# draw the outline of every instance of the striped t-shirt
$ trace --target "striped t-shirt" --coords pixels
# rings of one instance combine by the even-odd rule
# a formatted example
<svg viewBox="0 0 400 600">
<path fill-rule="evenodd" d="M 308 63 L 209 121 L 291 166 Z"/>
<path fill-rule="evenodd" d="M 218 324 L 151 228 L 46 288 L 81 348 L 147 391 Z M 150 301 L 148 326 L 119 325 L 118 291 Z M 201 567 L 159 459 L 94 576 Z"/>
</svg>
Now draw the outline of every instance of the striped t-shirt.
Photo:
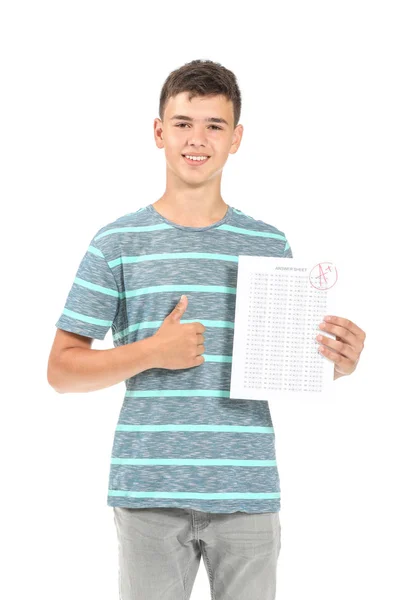
<svg viewBox="0 0 400 600">
<path fill-rule="evenodd" d="M 176 306 L 183 293 L 189 299 L 180 323 L 201 322 L 204 326 L 204 363 L 194 367 L 176 370 L 151 368 L 125 380 L 126 390 L 116 426 L 111 456 L 107 505 L 136 508 L 151 507 L 179 507 L 217 513 L 247 512 L 252 513 L 280 511 L 280 483 L 275 454 L 275 436 L 268 401 L 230 399 L 230 389 L 238 261 L 238 255 L 292 257 L 292 252 L 283 232 L 230 206 L 222 219 L 207 227 L 182 226 L 166 219 L 150 204 L 101 228 L 92 239 L 79 267 L 56 327 L 102 341 L 111 326 L 114 347 L 151 337 Z"/>
</svg>

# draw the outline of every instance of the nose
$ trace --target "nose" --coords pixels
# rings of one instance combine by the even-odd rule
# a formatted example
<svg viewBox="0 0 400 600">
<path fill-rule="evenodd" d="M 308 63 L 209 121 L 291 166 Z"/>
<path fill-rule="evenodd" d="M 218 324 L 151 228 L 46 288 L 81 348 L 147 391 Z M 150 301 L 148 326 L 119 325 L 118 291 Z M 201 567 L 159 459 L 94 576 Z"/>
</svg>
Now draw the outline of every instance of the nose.
<svg viewBox="0 0 400 600">
<path fill-rule="evenodd" d="M 200 125 L 192 125 L 192 127 L 189 131 L 188 138 L 188 142 L 189 146 L 193 146 L 196 147 L 201 145 L 205 147 L 207 145 L 206 140 L 206 136 L 203 125 L 199 124 Z"/>
</svg>

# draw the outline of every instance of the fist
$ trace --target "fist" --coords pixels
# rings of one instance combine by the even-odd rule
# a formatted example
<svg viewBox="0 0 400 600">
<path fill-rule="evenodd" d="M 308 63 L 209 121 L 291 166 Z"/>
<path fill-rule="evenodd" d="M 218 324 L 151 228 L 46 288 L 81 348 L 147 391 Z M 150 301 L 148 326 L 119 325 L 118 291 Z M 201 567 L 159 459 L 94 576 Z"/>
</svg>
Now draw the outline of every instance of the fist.
<svg viewBox="0 0 400 600">
<path fill-rule="evenodd" d="M 164 320 L 161 326 L 153 336 L 156 350 L 156 362 L 155 367 L 173 370 L 189 368 L 197 366 L 204 363 L 205 359 L 202 355 L 205 351 L 203 334 L 206 328 L 199 322 L 181 324 L 180 320 L 186 310 L 188 305 L 188 301 L 187 297 L 183 295 L 177 305 L 172 311 Z"/>
</svg>

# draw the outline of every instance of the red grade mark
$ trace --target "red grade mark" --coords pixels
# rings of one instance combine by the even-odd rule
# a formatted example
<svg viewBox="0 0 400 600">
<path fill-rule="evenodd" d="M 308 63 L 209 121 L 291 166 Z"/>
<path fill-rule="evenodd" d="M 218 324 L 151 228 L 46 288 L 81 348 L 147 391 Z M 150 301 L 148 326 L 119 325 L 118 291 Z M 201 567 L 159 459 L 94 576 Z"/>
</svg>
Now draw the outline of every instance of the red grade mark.
<svg viewBox="0 0 400 600">
<path fill-rule="evenodd" d="M 310 271 L 310 279 L 311 285 L 317 289 L 324 290 L 331 288 L 336 283 L 337 279 L 337 270 L 335 266 L 330 263 L 319 263 Z M 313 280 L 316 284 L 314 286 Z M 332 269 L 331 264 L 333 267 Z"/>
</svg>

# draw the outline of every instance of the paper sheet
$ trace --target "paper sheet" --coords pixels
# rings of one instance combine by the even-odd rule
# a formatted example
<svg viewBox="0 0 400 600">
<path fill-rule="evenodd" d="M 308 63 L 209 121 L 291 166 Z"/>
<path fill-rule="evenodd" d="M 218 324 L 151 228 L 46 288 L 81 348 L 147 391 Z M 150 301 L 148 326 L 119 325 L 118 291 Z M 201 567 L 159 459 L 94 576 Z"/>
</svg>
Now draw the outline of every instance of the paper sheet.
<svg viewBox="0 0 400 600">
<path fill-rule="evenodd" d="M 334 335 L 318 328 L 326 315 L 335 315 L 335 300 L 338 284 L 337 267 L 331 262 L 321 262 L 317 260 L 252 256 L 239 255 L 238 268 L 230 395 L 232 399 L 270 400 L 309 395 L 320 395 L 332 384 L 334 375 L 334 362 L 317 351 L 321 343 L 316 340 L 318 333 L 329 338 L 336 339 Z"/>
</svg>

